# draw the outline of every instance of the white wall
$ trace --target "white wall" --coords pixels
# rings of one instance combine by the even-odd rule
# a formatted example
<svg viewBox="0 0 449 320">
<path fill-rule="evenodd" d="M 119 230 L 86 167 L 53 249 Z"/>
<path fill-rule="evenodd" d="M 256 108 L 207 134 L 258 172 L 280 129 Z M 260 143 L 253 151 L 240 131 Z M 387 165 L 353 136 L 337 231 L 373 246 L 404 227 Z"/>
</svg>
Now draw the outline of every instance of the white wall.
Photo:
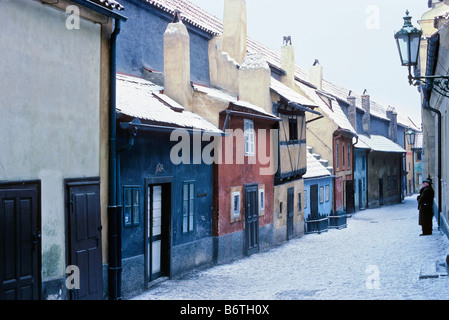
<svg viewBox="0 0 449 320">
<path fill-rule="evenodd" d="M 65 272 L 65 241 L 64 178 L 99 176 L 100 90 L 100 25 L 81 19 L 79 29 L 70 30 L 66 28 L 67 13 L 36 1 L 24 0 L 0 1 L 0 177 L 0 181 L 41 180 L 42 186 L 42 280 L 63 276 Z"/>
</svg>

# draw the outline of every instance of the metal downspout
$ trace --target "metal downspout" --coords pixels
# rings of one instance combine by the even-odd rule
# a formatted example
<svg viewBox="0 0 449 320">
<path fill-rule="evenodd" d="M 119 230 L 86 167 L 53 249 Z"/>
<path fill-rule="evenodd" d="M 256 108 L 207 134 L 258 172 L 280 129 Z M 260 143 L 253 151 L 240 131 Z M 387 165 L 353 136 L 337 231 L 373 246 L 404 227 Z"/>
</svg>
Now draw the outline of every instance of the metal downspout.
<svg viewBox="0 0 449 320">
<path fill-rule="evenodd" d="M 108 258 L 109 262 L 108 273 L 109 295 L 109 300 L 119 300 L 121 295 L 121 207 L 117 205 L 117 167 L 116 132 L 116 41 L 121 29 L 121 20 L 115 19 L 115 28 L 111 36 L 110 47 L 110 98 L 109 121 L 109 191 L 108 214 L 108 242 L 109 254 Z"/>
</svg>

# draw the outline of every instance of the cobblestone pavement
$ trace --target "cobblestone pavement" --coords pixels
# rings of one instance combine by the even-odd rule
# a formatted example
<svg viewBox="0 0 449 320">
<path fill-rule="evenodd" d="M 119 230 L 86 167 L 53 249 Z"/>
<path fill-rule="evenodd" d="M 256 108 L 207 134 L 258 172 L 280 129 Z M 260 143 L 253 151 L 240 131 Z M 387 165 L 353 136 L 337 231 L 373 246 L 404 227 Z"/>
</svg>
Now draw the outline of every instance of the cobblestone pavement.
<svg viewBox="0 0 449 320">
<path fill-rule="evenodd" d="M 420 238 L 421 228 L 418 224 L 418 213 L 416 207 L 416 196 L 408 198 L 401 204 L 357 212 L 348 221 L 348 228 L 340 230 L 333 230 L 320 234 L 310 234 L 286 243 L 269 251 L 257 254 L 229 264 L 217 266 L 206 270 L 194 272 L 181 279 L 168 280 L 133 298 L 137 300 L 173 299 L 182 300 L 298 300 L 304 299 L 321 300 L 336 300 L 340 299 L 359 300 L 434 300 L 447 300 L 449 296 L 449 277 L 429 278 L 421 279 L 422 270 L 428 270 L 438 261 L 443 262 L 449 252 L 449 240 L 437 228 L 435 220 L 433 235 Z"/>
</svg>

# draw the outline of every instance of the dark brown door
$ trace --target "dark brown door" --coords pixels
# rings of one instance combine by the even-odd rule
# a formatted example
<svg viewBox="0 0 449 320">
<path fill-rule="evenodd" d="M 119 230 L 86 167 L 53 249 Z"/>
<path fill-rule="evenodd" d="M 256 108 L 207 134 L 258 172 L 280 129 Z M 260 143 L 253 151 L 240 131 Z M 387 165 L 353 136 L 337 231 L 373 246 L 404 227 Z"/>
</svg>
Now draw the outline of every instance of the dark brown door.
<svg viewBox="0 0 449 320">
<path fill-rule="evenodd" d="M 78 267 L 79 273 L 79 287 L 70 291 L 70 299 L 83 300 L 103 300 L 102 277 L 101 219 L 100 200 L 100 183 L 98 179 L 89 179 L 87 180 L 74 180 L 66 181 L 68 204 L 68 235 L 68 264 Z"/>
<path fill-rule="evenodd" d="M 24 183 L 22 184 L 6 184 L 0 185 L 0 300 L 36 300 L 40 298 L 40 287 L 41 283 L 40 276 L 41 263 L 40 244 L 40 193 L 39 183 Z"/>
<path fill-rule="evenodd" d="M 318 199 L 319 201 L 318 194 L 318 185 L 311 185 L 310 190 L 310 204 L 311 216 L 313 220 L 318 219 L 319 210 L 318 205 Z"/>
<path fill-rule="evenodd" d="M 246 248 L 247 254 L 250 255 L 259 251 L 259 234 L 258 195 L 258 185 L 251 185 L 245 187 L 245 226 Z"/>
<path fill-rule="evenodd" d="M 293 238 L 294 220 L 294 188 L 290 188 L 288 189 L 287 200 L 287 240 L 291 240 Z"/>
<path fill-rule="evenodd" d="M 353 180 L 346 180 L 346 210 L 347 214 L 350 214 L 355 212 L 354 188 L 354 184 Z"/>
</svg>

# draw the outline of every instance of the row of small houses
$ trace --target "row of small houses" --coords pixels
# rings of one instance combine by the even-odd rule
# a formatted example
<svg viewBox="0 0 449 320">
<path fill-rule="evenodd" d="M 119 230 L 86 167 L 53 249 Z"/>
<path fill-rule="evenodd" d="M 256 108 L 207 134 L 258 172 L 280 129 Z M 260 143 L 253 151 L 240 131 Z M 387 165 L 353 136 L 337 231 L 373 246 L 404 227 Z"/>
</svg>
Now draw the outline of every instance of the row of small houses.
<svg viewBox="0 0 449 320">
<path fill-rule="evenodd" d="M 0 299 L 119 299 L 128 297 L 163 279 L 178 276 L 197 267 L 228 262 L 272 247 L 290 239 L 331 227 L 344 227 L 347 215 L 360 209 L 401 202 L 407 188 L 406 130 L 419 130 L 411 121 L 371 100 L 367 93 L 360 95 L 323 80 L 323 68 L 316 61 L 308 73 L 294 63 L 294 47 L 286 40 L 279 55 L 246 36 L 246 4 L 244 0 L 225 0 L 224 23 L 186 0 L 123 0 L 120 4 L 114 1 L 80 0 L 54 2 L 27 0 L 0 2 L 0 19 L 7 25 L 4 29 L 0 65 L 1 117 L 0 172 Z"/>
</svg>

